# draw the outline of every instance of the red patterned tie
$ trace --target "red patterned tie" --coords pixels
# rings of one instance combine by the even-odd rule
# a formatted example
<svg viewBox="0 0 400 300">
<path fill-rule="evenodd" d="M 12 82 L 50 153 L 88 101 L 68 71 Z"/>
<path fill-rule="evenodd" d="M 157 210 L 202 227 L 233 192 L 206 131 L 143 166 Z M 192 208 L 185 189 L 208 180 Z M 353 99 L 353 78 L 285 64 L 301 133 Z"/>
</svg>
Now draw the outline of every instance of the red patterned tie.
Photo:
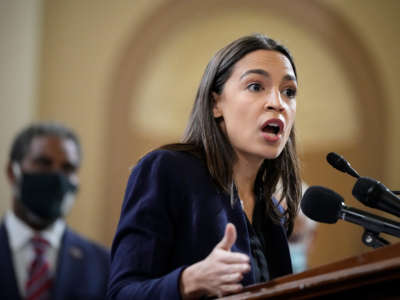
<svg viewBox="0 0 400 300">
<path fill-rule="evenodd" d="M 49 245 L 47 241 L 39 236 L 35 236 L 32 240 L 32 244 L 34 249 L 35 257 L 30 267 L 28 276 L 28 280 L 26 284 L 26 300 L 41 300 L 50 299 L 50 291 L 52 284 L 52 278 L 50 272 L 49 265 L 46 259 L 45 254 L 46 250 Z"/>
</svg>

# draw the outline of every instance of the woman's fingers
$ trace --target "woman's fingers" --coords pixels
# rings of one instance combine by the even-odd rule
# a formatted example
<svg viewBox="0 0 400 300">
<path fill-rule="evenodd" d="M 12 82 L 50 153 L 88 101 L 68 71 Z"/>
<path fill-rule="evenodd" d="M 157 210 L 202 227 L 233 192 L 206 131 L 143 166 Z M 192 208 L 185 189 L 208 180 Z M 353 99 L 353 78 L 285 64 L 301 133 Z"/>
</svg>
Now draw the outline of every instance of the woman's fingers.
<svg viewBox="0 0 400 300">
<path fill-rule="evenodd" d="M 222 252 L 222 251 L 216 255 L 220 255 L 219 260 L 220 262 L 228 264 L 238 264 L 249 263 L 249 257 L 246 255 L 241 253 L 233 252 Z"/>
<path fill-rule="evenodd" d="M 250 271 L 250 265 L 247 263 L 243 263 L 245 264 L 233 264 L 225 265 L 223 269 L 221 274 L 224 275 L 226 275 L 234 273 L 246 273 Z"/>
<path fill-rule="evenodd" d="M 243 278 L 243 277 L 242 273 L 238 272 L 236 273 L 232 273 L 221 276 L 220 279 L 222 285 L 229 284 L 237 283 L 241 281 Z"/>
<path fill-rule="evenodd" d="M 224 236 L 207 258 L 195 264 L 190 266 L 183 271 L 180 281 L 180 286 L 183 299 L 189 299 L 196 295 L 204 294 L 221 296 L 239 291 L 243 288 L 240 282 L 243 278 L 243 274 L 250 271 L 250 260 L 248 256 L 244 254 L 235 252 L 231 252 L 231 248 L 235 242 L 237 237 L 235 226 L 228 222 L 225 231 Z"/>
<path fill-rule="evenodd" d="M 239 292 L 243 289 L 243 286 L 240 284 L 227 284 L 225 285 L 221 285 L 218 292 L 216 293 L 218 297 L 220 297 L 225 296 L 225 295 L 234 293 Z"/>
</svg>

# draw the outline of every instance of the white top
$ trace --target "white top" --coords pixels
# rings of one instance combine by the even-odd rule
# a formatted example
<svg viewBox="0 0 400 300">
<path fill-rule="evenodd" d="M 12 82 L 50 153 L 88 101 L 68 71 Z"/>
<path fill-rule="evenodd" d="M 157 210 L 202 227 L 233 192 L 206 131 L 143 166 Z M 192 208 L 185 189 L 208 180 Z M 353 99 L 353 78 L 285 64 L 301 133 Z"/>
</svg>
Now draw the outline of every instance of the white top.
<svg viewBox="0 0 400 300">
<path fill-rule="evenodd" d="M 18 287 L 21 295 L 25 297 L 25 288 L 30 266 L 34 258 L 35 254 L 31 241 L 32 238 L 37 234 L 49 242 L 49 246 L 46 252 L 46 256 L 49 264 L 50 272 L 54 273 L 57 263 L 57 259 L 61 243 L 61 239 L 66 226 L 65 222 L 61 219 L 59 219 L 55 222 L 47 229 L 39 232 L 36 232 L 18 218 L 10 209 L 5 216 L 5 225 L 8 235 L 10 247 L 12 254 L 12 258 L 17 281 Z"/>
</svg>

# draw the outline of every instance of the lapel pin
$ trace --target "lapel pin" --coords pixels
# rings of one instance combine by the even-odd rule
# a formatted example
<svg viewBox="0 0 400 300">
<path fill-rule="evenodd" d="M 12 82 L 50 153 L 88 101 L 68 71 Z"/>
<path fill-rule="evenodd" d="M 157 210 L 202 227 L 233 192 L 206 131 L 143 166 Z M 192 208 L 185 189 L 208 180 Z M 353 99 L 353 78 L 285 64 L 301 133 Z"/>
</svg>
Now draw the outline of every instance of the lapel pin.
<svg viewBox="0 0 400 300">
<path fill-rule="evenodd" d="M 81 249 L 77 247 L 74 246 L 70 248 L 69 251 L 71 255 L 72 256 L 77 259 L 82 259 L 83 257 L 83 253 Z"/>
</svg>

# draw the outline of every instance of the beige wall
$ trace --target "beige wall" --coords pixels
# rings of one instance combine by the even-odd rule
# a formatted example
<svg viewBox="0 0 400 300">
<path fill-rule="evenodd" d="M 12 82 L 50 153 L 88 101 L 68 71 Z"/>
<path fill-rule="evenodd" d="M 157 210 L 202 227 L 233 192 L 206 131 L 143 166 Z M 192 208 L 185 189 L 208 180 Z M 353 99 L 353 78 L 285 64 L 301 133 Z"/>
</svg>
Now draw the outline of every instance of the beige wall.
<svg viewBox="0 0 400 300">
<path fill-rule="evenodd" d="M 37 106 L 37 98 L 36 100 L 38 77 L 37 75 L 40 41 L 41 0 L 35 0 L 30 1 L 18 0 L 10 1 L 4 0 L 0 0 L 0 138 L 1 142 L 0 151 L 0 209 L 1 215 L 9 207 L 11 194 L 5 174 L 5 169 L 8 157 L 10 143 L 15 133 L 32 120 L 36 118 Z"/>
<path fill-rule="evenodd" d="M 81 192 L 69 219 L 70 224 L 79 231 L 107 245 L 112 241 L 110 234 L 114 229 L 129 169 L 141 154 L 159 144 L 179 138 L 186 121 L 194 91 L 207 61 L 215 50 L 242 34 L 260 31 L 282 40 L 293 51 L 300 74 L 301 89 L 299 97 L 298 128 L 302 153 L 322 153 L 330 148 L 351 149 L 350 153 L 363 152 L 362 146 L 364 142 L 358 134 L 363 131 L 362 99 L 356 97 L 354 83 L 339 59 L 328 46 L 298 19 L 292 19 L 276 8 L 275 1 L 263 1 L 263 9 L 237 9 L 237 4 L 223 10 L 214 11 L 210 1 L 167 1 L 93 1 L 69 1 L 52 0 L 44 2 L 39 85 L 39 102 L 30 101 L 24 114 L 37 110 L 40 118 L 64 121 L 76 129 L 82 139 L 84 150 L 84 160 L 81 172 Z M 388 126 L 384 139 L 374 136 L 384 153 L 382 172 L 362 174 L 378 178 L 390 187 L 400 189 L 400 160 L 397 155 L 400 151 L 400 120 L 397 116 L 400 109 L 397 93 L 399 61 L 396 57 L 400 49 L 399 22 L 394 14 L 400 10 L 399 1 L 350 0 L 321 0 L 309 2 L 332 9 L 361 40 L 373 60 L 372 66 L 386 94 L 382 104 Z M 124 79 L 135 78 L 134 89 L 125 95 L 128 99 L 126 128 L 112 134 L 126 136 L 126 147 L 133 150 L 130 160 L 120 161 L 125 149 L 119 149 L 110 154 L 107 133 L 110 127 L 110 105 L 120 102 L 116 91 L 122 70 L 127 70 Z M 345 249 L 341 251 L 326 250 L 327 255 L 314 258 L 315 265 L 364 251 L 354 225 L 341 223 L 336 225 L 322 225 L 321 236 L 354 230 L 354 236 L 343 240 Z M 144 44 L 156 30 L 168 33 L 148 46 L 145 61 L 126 61 L 130 57 L 135 60 L 135 53 L 128 54 L 134 43 L 140 48 L 142 35 Z M 317 170 L 347 188 L 355 181 L 331 169 L 325 162 L 321 162 Z M 369 152 L 365 159 L 354 166 L 367 173 L 369 161 L 378 159 Z M 111 173 L 110 156 L 124 167 L 117 174 Z M 109 174 L 118 177 L 117 189 L 107 194 L 108 183 L 116 181 Z M 189 14 L 173 15 L 174 8 L 183 10 L 189 8 Z M 13 129 L 7 129 L 4 141 L 13 134 Z M 309 172 L 308 178 L 316 178 L 315 169 Z M 2 108 L 0 115 L 3 121 L 8 115 Z M 323 246 L 330 239 L 321 239 L 318 245 Z M 160 9 L 166 2 L 171 9 Z M 196 6 L 195 12 L 190 12 L 190 5 Z M 167 28 L 156 27 L 161 21 Z M 331 182 L 317 182 L 331 187 Z M 135 63 L 140 74 L 135 73 Z M 155 12 L 166 11 L 163 15 Z M 271 10 L 266 9 L 271 3 Z"/>
<path fill-rule="evenodd" d="M 381 146 L 384 150 L 386 158 L 385 161 L 385 171 L 384 176 L 380 179 L 389 187 L 396 189 L 400 189 L 400 120 L 399 116 L 400 108 L 399 97 L 397 91 L 399 83 L 398 71 L 400 70 L 400 60 L 397 59 L 400 48 L 400 21 L 397 14 L 400 10 L 400 2 L 395 0 L 382 1 L 368 0 L 324 0 L 327 4 L 338 11 L 342 16 L 346 18 L 352 28 L 360 37 L 369 51 L 374 60 L 377 72 L 385 89 L 387 103 L 382 103 L 385 109 L 385 115 L 389 124 L 388 133 L 388 140 L 381 140 Z M 378 103 L 382 99 L 376 99 Z M 370 158 L 373 159 L 383 159 L 381 158 Z"/>
</svg>

